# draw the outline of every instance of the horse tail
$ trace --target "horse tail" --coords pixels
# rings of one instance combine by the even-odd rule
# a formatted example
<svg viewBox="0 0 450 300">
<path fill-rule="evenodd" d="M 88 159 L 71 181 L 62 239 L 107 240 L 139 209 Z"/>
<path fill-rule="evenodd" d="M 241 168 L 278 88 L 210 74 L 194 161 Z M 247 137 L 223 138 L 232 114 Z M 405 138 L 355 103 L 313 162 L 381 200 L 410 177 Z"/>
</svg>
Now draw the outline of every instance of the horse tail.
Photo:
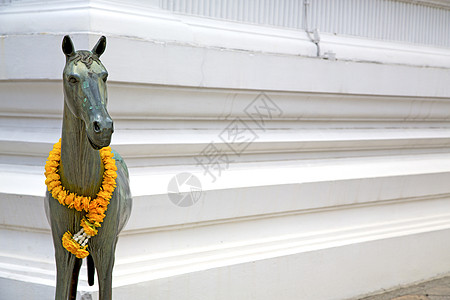
<svg viewBox="0 0 450 300">
<path fill-rule="evenodd" d="M 93 259 L 91 255 L 87 256 L 87 266 L 88 282 L 89 286 L 93 286 L 94 284 L 95 267 Z"/>
</svg>

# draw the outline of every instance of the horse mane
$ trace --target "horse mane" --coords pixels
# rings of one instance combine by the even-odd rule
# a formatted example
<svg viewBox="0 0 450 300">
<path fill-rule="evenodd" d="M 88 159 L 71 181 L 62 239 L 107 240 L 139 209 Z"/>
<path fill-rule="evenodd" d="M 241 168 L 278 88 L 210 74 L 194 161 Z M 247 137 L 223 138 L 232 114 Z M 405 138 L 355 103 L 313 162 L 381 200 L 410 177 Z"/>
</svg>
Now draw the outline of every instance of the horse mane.
<svg viewBox="0 0 450 300">
<path fill-rule="evenodd" d="M 69 57 L 68 63 L 69 62 L 74 62 L 75 65 L 77 65 L 79 61 L 86 65 L 87 68 L 90 69 L 92 64 L 94 61 L 98 63 L 100 63 L 100 60 L 97 55 L 92 54 L 92 52 L 83 50 L 79 51 L 77 51 L 74 56 Z"/>
</svg>

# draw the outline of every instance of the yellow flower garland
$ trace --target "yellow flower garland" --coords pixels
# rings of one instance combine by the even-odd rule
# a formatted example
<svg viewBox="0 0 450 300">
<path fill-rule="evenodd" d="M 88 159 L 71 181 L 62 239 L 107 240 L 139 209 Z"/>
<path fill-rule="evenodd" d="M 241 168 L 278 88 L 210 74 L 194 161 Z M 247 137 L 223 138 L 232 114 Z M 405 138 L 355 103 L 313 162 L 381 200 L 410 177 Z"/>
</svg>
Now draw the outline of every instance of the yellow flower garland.
<svg viewBox="0 0 450 300">
<path fill-rule="evenodd" d="M 117 169 L 110 146 L 100 149 L 100 155 L 105 169 L 103 174 L 102 185 L 95 199 L 71 193 L 62 187 L 58 170 L 61 157 L 61 140 L 58 141 L 50 152 L 45 168 L 46 184 L 50 193 L 61 204 L 79 211 L 84 211 L 88 214 L 80 221 L 81 230 L 73 236 L 68 230 L 62 237 L 62 244 L 65 249 L 79 258 L 84 258 L 90 254 L 87 250 L 87 243 L 90 237 L 95 236 L 98 232 L 97 227 L 101 227 L 108 205 L 116 186 Z"/>
</svg>

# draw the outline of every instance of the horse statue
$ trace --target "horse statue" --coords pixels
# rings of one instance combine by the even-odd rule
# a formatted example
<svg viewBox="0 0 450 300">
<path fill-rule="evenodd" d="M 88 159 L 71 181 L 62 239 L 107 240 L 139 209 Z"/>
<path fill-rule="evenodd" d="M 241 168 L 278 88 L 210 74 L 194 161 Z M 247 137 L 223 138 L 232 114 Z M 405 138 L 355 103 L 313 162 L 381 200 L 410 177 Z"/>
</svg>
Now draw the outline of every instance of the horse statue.
<svg viewBox="0 0 450 300">
<path fill-rule="evenodd" d="M 87 257 L 88 281 L 91 286 L 94 282 L 94 274 L 96 268 L 99 285 L 99 300 L 112 299 L 112 272 L 114 264 L 114 256 L 118 235 L 128 221 L 131 211 L 132 202 L 129 184 L 129 176 L 127 167 L 121 156 L 109 147 L 113 130 L 113 122 L 106 109 L 107 99 L 106 81 L 108 74 L 104 66 L 99 59 L 106 47 L 106 39 L 103 35 L 91 51 L 82 50 L 76 51 L 70 37 L 66 35 L 62 43 L 62 49 L 66 57 L 66 64 L 63 72 L 64 104 L 61 140 L 53 148 L 45 165 L 46 184 L 48 188 L 45 199 L 45 210 L 51 227 L 54 244 L 57 274 L 55 299 L 59 300 L 76 299 L 78 277 L 83 258 Z"/>
</svg>

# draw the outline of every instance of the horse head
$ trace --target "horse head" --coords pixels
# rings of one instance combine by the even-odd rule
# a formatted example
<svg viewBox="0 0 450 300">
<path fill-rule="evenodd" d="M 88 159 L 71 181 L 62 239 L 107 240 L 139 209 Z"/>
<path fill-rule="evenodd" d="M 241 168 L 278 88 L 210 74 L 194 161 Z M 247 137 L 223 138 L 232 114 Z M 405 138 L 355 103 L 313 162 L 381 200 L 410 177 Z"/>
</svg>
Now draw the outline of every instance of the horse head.
<svg viewBox="0 0 450 300">
<path fill-rule="evenodd" d="M 81 119 L 84 123 L 87 137 L 92 147 L 97 150 L 110 145 L 113 130 L 113 122 L 106 109 L 107 99 L 107 91 L 106 84 L 108 73 L 106 69 L 99 59 L 106 47 L 106 39 L 103 35 L 91 51 L 82 50 L 76 51 L 70 37 L 66 35 L 63 40 L 62 47 L 63 51 L 66 56 L 66 62 L 63 74 L 63 81 L 65 102 L 70 111 L 76 118 Z"/>
</svg>

